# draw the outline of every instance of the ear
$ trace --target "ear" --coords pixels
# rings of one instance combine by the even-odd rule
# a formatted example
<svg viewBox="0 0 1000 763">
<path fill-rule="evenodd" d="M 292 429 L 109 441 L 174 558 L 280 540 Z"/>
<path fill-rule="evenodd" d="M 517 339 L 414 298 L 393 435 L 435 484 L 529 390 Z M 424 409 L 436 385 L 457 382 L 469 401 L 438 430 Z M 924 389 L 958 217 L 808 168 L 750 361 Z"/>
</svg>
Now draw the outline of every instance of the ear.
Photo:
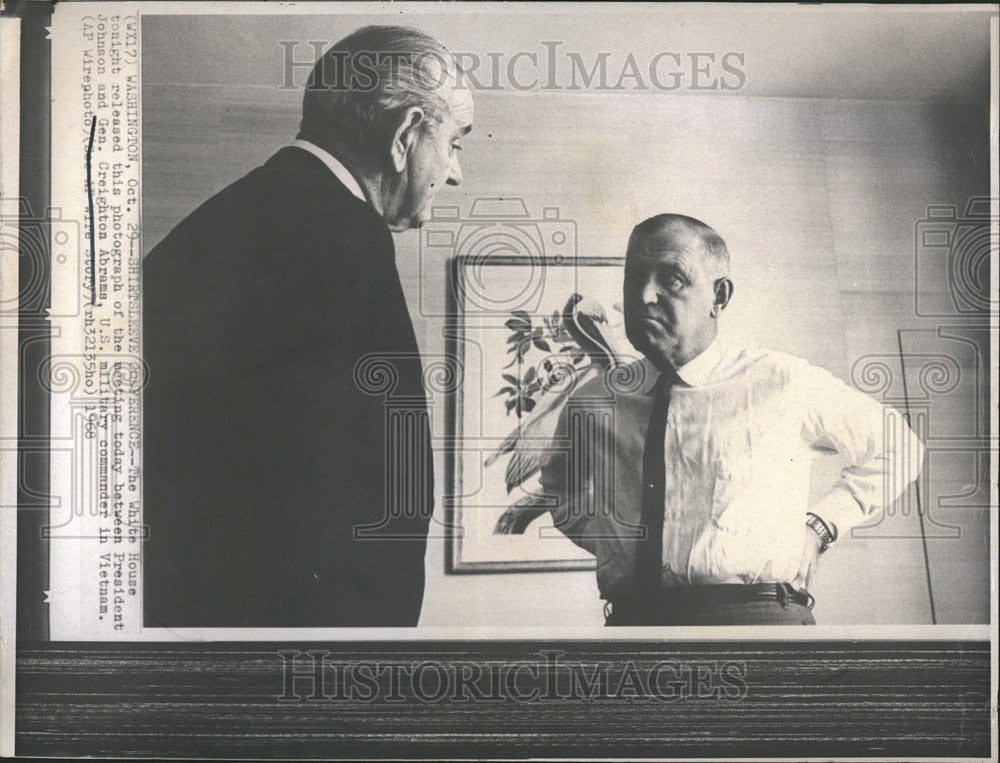
<svg viewBox="0 0 1000 763">
<path fill-rule="evenodd" d="M 719 278 L 715 283 L 715 297 L 711 312 L 712 317 L 717 317 L 727 306 L 732 296 L 734 289 L 733 282 L 727 277 Z"/>
<path fill-rule="evenodd" d="M 405 110 L 393 134 L 390 149 L 390 158 L 396 173 L 402 173 L 406 166 L 408 156 L 417 138 L 420 125 L 425 119 L 424 111 L 419 107 L 414 106 Z"/>
</svg>

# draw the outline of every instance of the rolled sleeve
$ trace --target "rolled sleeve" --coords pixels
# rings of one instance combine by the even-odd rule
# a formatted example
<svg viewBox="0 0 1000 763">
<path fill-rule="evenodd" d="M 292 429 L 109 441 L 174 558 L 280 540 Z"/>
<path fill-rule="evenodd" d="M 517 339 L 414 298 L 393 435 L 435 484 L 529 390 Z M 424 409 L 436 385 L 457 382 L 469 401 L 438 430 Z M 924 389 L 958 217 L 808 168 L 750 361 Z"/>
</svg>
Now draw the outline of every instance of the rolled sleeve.
<svg viewBox="0 0 1000 763">
<path fill-rule="evenodd" d="M 871 518 L 898 499 L 919 475 L 924 457 L 924 447 L 898 410 L 881 404 L 837 379 L 824 370 L 814 368 L 808 376 L 804 389 L 804 411 L 803 436 L 811 444 L 832 447 L 848 460 L 833 490 L 809 509 L 826 523 L 836 535 L 840 536 Z"/>
</svg>

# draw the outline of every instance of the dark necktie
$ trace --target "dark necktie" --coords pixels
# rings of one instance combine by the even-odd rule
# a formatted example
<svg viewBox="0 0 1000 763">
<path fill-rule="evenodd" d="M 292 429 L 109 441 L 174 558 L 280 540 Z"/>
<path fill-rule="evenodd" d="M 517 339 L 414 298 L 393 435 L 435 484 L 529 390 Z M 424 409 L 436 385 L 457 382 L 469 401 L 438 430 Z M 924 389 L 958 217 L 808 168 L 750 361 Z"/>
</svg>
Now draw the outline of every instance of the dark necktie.
<svg viewBox="0 0 1000 763">
<path fill-rule="evenodd" d="M 677 380 L 676 372 L 671 369 L 662 373 L 653 391 L 654 399 L 645 441 L 643 457 L 643 495 L 641 525 L 645 530 L 645 538 L 639 541 L 636 556 L 635 585 L 636 601 L 655 602 L 661 585 L 662 565 L 662 536 L 665 505 L 665 478 L 664 447 L 666 423 L 672 387 Z"/>
</svg>

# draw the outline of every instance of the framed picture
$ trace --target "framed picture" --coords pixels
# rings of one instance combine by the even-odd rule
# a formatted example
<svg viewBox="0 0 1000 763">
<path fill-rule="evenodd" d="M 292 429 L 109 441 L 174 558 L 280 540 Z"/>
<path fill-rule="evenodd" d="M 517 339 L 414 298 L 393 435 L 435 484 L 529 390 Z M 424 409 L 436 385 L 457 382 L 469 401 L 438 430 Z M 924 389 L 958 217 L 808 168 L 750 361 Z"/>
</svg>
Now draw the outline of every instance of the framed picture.
<svg viewBox="0 0 1000 763">
<path fill-rule="evenodd" d="M 465 379 L 451 399 L 449 492 L 445 497 L 450 537 L 449 571 L 459 573 L 593 568 L 593 557 L 557 532 L 547 509 L 556 497 L 544 494 L 539 479 L 547 460 L 560 454 L 553 439 L 560 412 L 575 389 L 609 368 L 632 361 L 636 356 L 625 338 L 621 307 L 623 258 L 578 258 L 530 253 L 481 256 L 487 237 L 537 241 L 537 251 L 550 242 L 569 244 L 573 229 L 558 221 L 545 219 L 526 225 L 491 222 L 455 230 L 454 250 L 461 253 L 453 260 L 448 291 L 453 303 L 451 340 Z M 433 226 L 424 235 L 434 238 Z"/>
</svg>

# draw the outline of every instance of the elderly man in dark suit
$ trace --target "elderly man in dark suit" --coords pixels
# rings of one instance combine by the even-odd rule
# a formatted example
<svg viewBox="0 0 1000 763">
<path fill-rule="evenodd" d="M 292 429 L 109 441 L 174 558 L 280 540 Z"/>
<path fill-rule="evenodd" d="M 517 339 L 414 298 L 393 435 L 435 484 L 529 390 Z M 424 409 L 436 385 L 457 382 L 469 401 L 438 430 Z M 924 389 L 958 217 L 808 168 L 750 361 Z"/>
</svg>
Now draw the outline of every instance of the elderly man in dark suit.
<svg viewBox="0 0 1000 763">
<path fill-rule="evenodd" d="M 419 226 L 439 189 L 460 183 L 459 142 L 472 126 L 472 102 L 451 56 L 436 40 L 418 31 L 397 27 L 365 27 L 336 44 L 317 62 L 307 86 L 299 136 L 261 166 L 202 204 L 166 236 L 143 262 L 143 342 L 150 375 L 144 394 L 144 515 L 149 534 L 144 546 L 144 603 L 146 627 L 252 627 L 415 626 L 424 589 L 424 552 L 433 499 L 431 445 L 418 346 L 396 269 L 391 232 Z M 392 364 L 396 396 L 409 400 L 409 427 L 393 435 L 384 401 L 358 378 L 359 361 L 380 356 Z"/>
</svg>

